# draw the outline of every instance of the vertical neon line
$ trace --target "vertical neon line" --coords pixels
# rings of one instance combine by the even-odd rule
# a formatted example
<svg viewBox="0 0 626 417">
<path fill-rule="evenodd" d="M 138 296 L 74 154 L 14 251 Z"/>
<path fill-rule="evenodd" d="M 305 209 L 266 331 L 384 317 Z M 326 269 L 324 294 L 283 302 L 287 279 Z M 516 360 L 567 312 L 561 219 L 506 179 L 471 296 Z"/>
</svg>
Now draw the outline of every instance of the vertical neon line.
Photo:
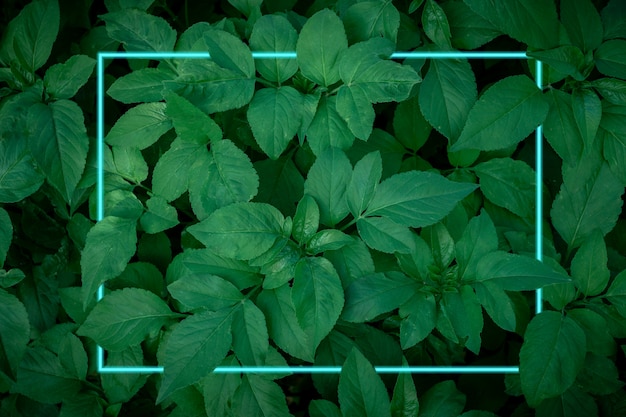
<svg viewBox="0 0 626 417">
<path fill-rule="evenodd" d="M 104 59 L 101 53 L 97 53 L 97 58 L 97 199 L 97 212 L 96 219 L 99 223 L 103 218 L 103 199 L 104 189 L 103 166 L 103 138 L 104 94 Z M 97 345 L 97 367 L 99 372 L 104 368 L 104 352 L 101 346 Z M 102 297 L 102 285 L 98 290 L 98 302 Z"/>
<path fill-rule="evenodd" d="M 536 128 L 536 216 L 536 258 L 541 262 L 543 258 L 542 253 L 542 214 L 543 210 L 542 191 L 542 171 L 543 167 L 542 148 L 542 124 Z M 535 64 L 536 74 L 536 83 L 540 90 L 543 91 L 542 84 L 543 73 L 542 62 L 537 60 Z M 541 288 L 536 290 L 536 314 L 541 313 L 543 309 L 542 290 Z"/>
</svg>

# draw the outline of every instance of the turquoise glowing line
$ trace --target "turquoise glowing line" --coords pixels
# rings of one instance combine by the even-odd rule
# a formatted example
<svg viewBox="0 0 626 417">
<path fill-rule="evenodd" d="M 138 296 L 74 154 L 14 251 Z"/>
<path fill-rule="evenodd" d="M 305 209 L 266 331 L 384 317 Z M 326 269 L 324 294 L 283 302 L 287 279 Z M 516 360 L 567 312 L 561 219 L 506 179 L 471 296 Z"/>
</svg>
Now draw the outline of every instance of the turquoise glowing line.
<svg viewBox="0 0 626 417">
<path fill-rule="evenodd" d="M 392 54 L 390 58 L 423 59 L 528 59 L 526 53 L 522 52 L 464 52 L 450 51 L 448 52 L 397 52 Z"/>
<path fill-rule="evenodd" d="M 536 178 L 536 244 L 536 260 L 543 261 L 543 255 L 542 222 L 543 205 L 542 194 L 543 162 L 543 147 L 542 134 L 543 126 L 539 125 L 536 130 Z M 535 69 L 536 83 L 539 89 L 543 91 L 543 87 L 542 83 L 543 77 L 543 71 L 542 62 L 537 60 L 535 64 Z M 536 314 L 542 313 L 543 308 L 542 289 L 538 288 L 535 295 L 536 301 Z"/>
<path fill-rule="evenodd" d="M 378 366 L 374 368 L 377 373 L 410 374 L 514 374 L 519 373 L 519 367 L 515 366 L 426 366 L 404 367 Z M 240 373 L 289 373 L 324 374 L 341 373 L 342 367 L 336 366 L 329 367 L 319 366 L 296 366 L 294 367 L 218 367 L 214 369 L 213 373 L 229 374 Z M 115 367 L 111 366 L 98 369 L 102 373 L 163 373 L 164 367 Z"/>
</svg>

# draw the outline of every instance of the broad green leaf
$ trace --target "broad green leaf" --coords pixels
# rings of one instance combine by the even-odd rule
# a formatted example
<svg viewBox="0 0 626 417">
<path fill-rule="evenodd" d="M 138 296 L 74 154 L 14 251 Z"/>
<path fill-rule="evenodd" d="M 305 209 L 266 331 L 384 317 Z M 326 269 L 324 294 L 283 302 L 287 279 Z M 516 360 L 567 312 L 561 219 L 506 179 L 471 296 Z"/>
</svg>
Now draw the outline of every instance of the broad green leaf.
<svg viewBox="0 0 626 417">
<path fill-rule="evenodd" d="M 317 232 L 319 225 L 319 219 L 320 215 L 319 208 L 314 198 L 307 194 L 305 194 L 297 205 L 296 212 L 293 219 L 292 236 L 300 243 L 305 243 Z"/>
<path fill-rule="evenodd" d="M 24 272 L 17 268 L 13 268 L 5 272 L 5 270 L 0 268 L 0 288 L 9 288 L 16 285 L 26 278 Z"/>
<path fill-rule="evenodd" d="M 326 251 L 339 249 L 354 242 L 354 238 L 336 229 L 325 229 L 314 234 L 306 243 L 306 249 L 308 253 L 315 255 Z"/>
<path fill-rule="evenodd" d="M 246 77 L 250 78 L 254 77 L 255 70 L 253 58 L 249 48 L 237 37 L 227 32 L 220 30 L 212 30 L 204 33 L 204 41 L 207 47 L 211 57 L 211 61 L 216 63 L 221 67 L 238 73 Z"/>
<path fill-rule="evenodd" d="M 90 393 L 80 393 L 77 395 L 63 401 L 59 417 L 99 417 L 103 416 L 103 407 L 105 403 L 98 393 L 88 392 Z"/>
<path fill-rule="evenodd" d="M 164 348 L 162 363 L 164 370 L 161 384 L 156 402 L 160 403 L 174 392 L 197 382 L 208 374 L 223 361 L 231 346 L 232 340 L 231 326 L 234 309 L 225 309 L 215 312 L 208 311 L 193 315 L 180 322 L 174 329 L 167 340 Z"/>
<path fill-rule="evenodd" d="M 480 183 L 480 189 L 484 196 L 493 203 L 497 205 L 505 208 L 519 216 L 530 220 L 534 218 L 535 212 L 536 187 L 535 178 L 535 174 L 532 168 L 522 161 L 514 160 L 510 158 L 495 158 L 475 166 L 475 172 L 479 179 Z"/>
<path fill-rule="evenodd" d="M 583 369 L 578 375 L 577 380 L 582 386 L 583 390 L 594 395 L 609 395 L 621 389 L 625 384 L 619 379 L 619 375 L 616 363 L 610 358 L 593 354 L 588 354 L 585 359 L 585 364 Z"/>
<path fill-rule="evenodd" d="M 449 22 L 443 9 L 433 0 L 426 0 L 422 13 L 422 17 L 421 20 L 424 31 L 430 40 L 441 49 L 450 49 L 451 47 L 450 39 L 451 35 Z"/>
<path fill-rule="evenodd" d="M 288 409 L 285 398 L 284 393 L 279 385 L 272 381 L 254 374 L 247 374 L 243 378 L 232 399 L 232 410 L 234 415 L 247 416 L 270 417 L 287 417 L 291 416 Z"/>
<path fill-rule="evenodd" d="M 237 310 L 233 317 L 232 329 L 233 339 L 233 350 L 239 361 L 244 366 L 264 366 L 268 355 L 269 345 L 269 339 L 265 316 L 261 310 L 250 300 L 246 299 Z"/>
<path fill-rule="evenodd" d="M 173 51 L 176 40 L 176 32 L 169 24 L 166 20 L 160 17 L 151 15 L 141 10 L 135 8 L 114 12 L 99 16 L 106 24 L 107 33 L 110 38 L 122 43 L 127 51 L 168 52 Z"/>
<path fill-rule="evenodd" d="M 352 44 L 372 38 L 384 37 L 396 44 L 398 32 L 400 25 L 400 13 L 390 0 L 375 0 L 359 2 L 348 7 L 342 17 L 346 30 L 349 43 Z"/>
<path fill-rule="evenodd" d="M 604 39 L 624 38 L 626 33 L 626 22 L 625 24 L 626 10 L 623 8 L 620 0 L 609 0 L 608 4 L 601 10 L 601 17 L 604 28 Z"/>
<path fill-rule="evenodd" d="M 533 318 L 529 324 L 524 335 L 524 340 L 520 352 L 520 374 L 522 389 L 529 405 L 535 406 L 543 400 L 563 393 L 574 383 L 576 376 L 583 367 L 585 358 L 586 338 L 584 332 L 572 319 L 554 311 L 544 311 Z"/>
<path fill-rule="evenodd" d="M 450 380 L 446 380 L 433 385 L 420 399 L 420 417 L 433 417 L 456 416 L 463 410 L 466 402 L 466 396 L 456 388 L 454 381 Z"/>
<path fill-rule="evenodd" d="M 358 232 L 362 239 L 371 248 L 386 253 L 399 253 L 403 254 L 410 253 L 413 249 L 414 245 L 412 233 L 408 227 L 397 223 L 387 217 L 365 217 L 359 219 L 356 224 Z"/>
<path fill-rule="evenodd" d="M 437 304 L 433 294 L 425 291 L 418 291 L 405 303 L 400 306 L 399 311 L 399 315 L 403 318 L 400 327 L 400 339 L 402 348 L 407 349 L 414 346 L 426 338 L 432 331 L 435 327 L 437 322 Z"/>
<path fill-rule="evenodd" d="M 399 373 L 394 388 L 390 405 L 391 417 L 417 417 L 419 410 L 419 403 L 415 386 L 412 375 L 412 373 Z M 403 367 L 409 366 L 405 358 L 403 358 Z"/>
<path fill-rule="evenodd" d="M 300 326 L 297 319 L 294 305 L 292 301 L 291 288 L 289 285 L 284 285 L 278 288 L 269 290 L 263 290 L 257 298 L 257 305 L 264 312 L 267 322 L 269 334 L 278 347 L 290 355 L 312 363 L 314 359 L 315 347 L 310 338 Z"/>
<path fill-rule="evenodd" d="M 152 190 L 155 194 L 164 198 L 169 202 L 174 200 L 181 196 L 188 188 L 193 166 L 195 162 L 203 156 L 208 158 L 208 153 L 205 147 L 191 142 L 186 142 L 177 137 L 172 143 L 169 149 L 158 160 L 154 168 L 152 176 Z"/>
<path fill-rule="evenodd" d="M 327 87 L 339 80 L 338 60 L 342 52 L 348 48 L 348 43 L 343 24 L 337 15 L 328 9 L 324 9 L 311 16 L 303 26 L 296 45 L 297 62 L 303 75 L 310 80 L 323 86 Z"/>
<path fill-rule="evenodd" d="M 576 80 L 581 81 L 585 79 L 585 57 L 583 53 L 577 46 L 571 45 L 563 45 L 552 49 L 542 51 L 530 52 L 529 51 L 528 56 L 535 58 L 550 66 L 556 71 L 562 74 L 571 76 Z"/>
<path fill-rule="evenodd" d="M 11 244 L 13 236 L 13 228 L 11 220 L 6 210 L 0 207 L 0 266 L 4 265 L 6 259 L 7 253 Z"/>
<path fill-rule="evenodd" d="M 107 283 L 107 288 L 113 290 L 122 289 L 130 287 L 143 289 L 151 292 L 160 297 L 164 294 L 165 287 L 162 273 L 154 264 L 144 261 L 142 256 L 138 255 L 142 261 L 129 263 L 120 276 Z"/>
<path fill-rule="evenodd" d="M 276 14 L 269 14 L 261 17 L 255 22 L 249 40 L 251 49 L 256 51 L 271 52 L 293 52 L 296 48 L 296 42 L 299 35 L 287 18 Z M 263 59 L 256 62 L 257 69 L 263 78 L 279 84 L 287 80 L 297 72 L 298 68 L 298 62 L 294 59 L 282 59 L 275 58 L 271 59 Z"/>
<path fill-rule="evenodd" d="M 45 177 L 41 171 L 37 168 L 26 141 L 12 138 L 7 140 L 0 140 L 0 203 L 14 203 L 22 200 L 37 191 L 41 186 Z"/>
<path fill-rule="evenodd" d="M 206 219 L 188 228 L 189 232 L 209 249 L 221 256 L 234 259 L 247 260 L 258 256 L 270 249 L 274 242 L 282 233 L 283 224 L 285 220 L 283 215 L 275 207 L 262 203 L 237 203 L 216 210 Z"/>
<path fill-rule="evenodd" d="M 470 111 L 465 125 L 458 140 L 449 150 L 456 151 L 464 149 L 493 150 L 506 148 L 516 144 L 525 138 L 542 123 L 548 112 L 548 105 L 543 98 L 540 91 L 531 79 L 523 75 L 517 75 L 504 78 L 494 84 L 486 90 L 474 105 Z"/>
<path fill-rule="evenodd" d="M 309 403 L 308 413 L 312 417 L 342 417 L 339 407 L 332 402 L 327 400 L 321 399 L 313 400 Z"/>
<path fill-rule="evenodd" d="M 144 340 L 147 335 L 160 329 L 173 315 L 166 303 L 153 293 L 139 288 L 125 288 L 106 295 L 96 305 L 78 331 L 79 335 L 89 337 L 105 349 L 113 351 L 121 351 Z"/>
<path fill-rule="evenodd" d="M 390 403 L 386 388 L 383 382 L 376 372 L 374 368 L 358 349 L 353 348 L 343 365 L 339 380 L 339 384 L 338 393 L 341 410 L 343 417 L 380 417 L 391 416 L 390 409 Z"/>
<path fill-rule="evenodd" d="M 620 181 L 612 174 L 608 165 L 604 162 L 599 166 L 583 161 L 568 175 L 564 175 L 564 181 L 557 195 L 554 200 L 550 214 L 554 227 L 570 248 L 578 247 L 596 228 L 600 229 L 604 235 L 614 228 L 622 206 L 621 196 L 624 192 L 624 188 Z"/>
<path fill-rule="evenodd" d="M 501 251 L 496 251 L 483 256 L 478 263 L 476 269 L 476 281 L 492 283 L 504 290 L 513 291 L 531 291 L 549 284 L 569 282 L 570 278 L 555 270 L 535 259 L 520 255 L 508 253 Z"/>
<path fill-rule="evenodd" d="M 340 116 L 345 120 L 353 135 L 362 140 L 367 140 L 371 134 L 375 117 L 375 113 L 371 104 L 363 87 L 357 84 L 350 86 L 341 86 L 337 92 L 336 109 Z"/>
<path fill-rule="evenodd" d="M 626 79 L 626 40 L 620 39 L 605 41 L 603 44 L 599 46 L 594 55 L 596 67 L 600 73 L 609 77 L 615 77 L 623 80 Z"/>
<path fill-rule="evenodd" d="M 600 78 L 591 82 L 591 85 L 611 104 L 626 106 L 626 81 L 613 78 Z"/>
<path fill-rule="evenodd" d="M 332 227 L 341 221 L 347 215 L 349 210 L 346 199 L 346 190 L 352 175 L 352 167 L 346 155 L 340 149 L 332 147 L 322 152 L 318 157 L 310 169 L 304 185 L 304 189 L 305 193 L 313 197 L 319 206 L 320 212 L 320 222 L 325 225 Z"/>
<path fill-rule="evenodd" d="M 396 138 L 407 148 L 416 151 L 422 147 L 428 138 L 432 130 L 431 126 L 426 120 L 422 114 L 420 105 L 418 101 L 419 96 L 415 96 L 398 104 L 394 113 L 393 124 L 393 128 Z"/>
<path fill-rule="evenodd" d="M 603 106 L 602 117 L 598 134 L 598 138 L 601 142 L 603 146 L 603 155 L 609 165 L 613 174 L 624 184 L 626 184 L 626 166 L 623 162 L 626 157 L 626 142 L 625 138 L 626 130 L 626 123 L 625 119 L 626 113 L 626 106 L 610 105 L 610 104 Z"/>
<path fill-rule="evenodd" d="M 88 80 L 92 73 L 97 61 L 85 55 L 74 55 L 64 63 L 52 65 L 46 72 L 44 78 L 44 86 L 48 94 L 55 99 L 68 99 L 73 97 L 78 91 Z"/>
<path fill-rule="evenodd" d="M 211 373 L 201 381 L 202 388 L 202 392 L 204 400 L 206 415 L 226 416 L 230 413 L 232 397 L 241 382 L 241 375 L 228 373 L 224 374 L 218 373 Z M 239 364 L 233 355 L 228 355 L 219 366 L 238 366 Z"/>
<path fill-rule="evenodd" d="M 88 370 L 88 357 L 82 342 L 77 336 L 72 333 L 67 333 L 60 343 L 58 353 L 60 362 L 63 368 L 69 372 L 73 376 L 85 382 Z"/>
<path fill-rule="evenodd" d="M 624 304 L 623 297 L 626 296 L 626 270 L 618 274 L 613 280 L 611 285 L 606 293 L 606 298 L 614 304 Z"/>
<path fill-rule="evenodd" d="M 471 284 L 475 291 L 478 300 L 492 320 L 501 328 L 509 332 L 515 332 L 517 327 L 517 318 L 515 312 L 515 306 L 511 298 L 505 291 L 495 284 L 482 281 L 484 282 L 474 282 Z"/>
<path fill-rule="evenodd" d="M 166 200 L 162 197 L 158 196 L 153 196 L 146 201 L 147 211 L 140 217 L 140 223 L 145 232 L 151 234 L 158 233 L 171 228 L 175 226 L 179 223 L 177 210 L 172 206 L 168 205 Z"/>
<path fill-rule="evenodd" d="M 454 48 L 469 50 L 475 49 L 489 42 L 501 34 L 497 28 L 485 18 L 476 13 L 464 2 L 446 1 L 440 5 L 446 16 L 450 27 L 451 37 L 451 43 Z"/>
<path fill-rule="evenodd" d="M 420 286 L 418 281 L 395 271 L 394 273 L 375 273 L 363 276 L 354 281 L 346 290 L 346 302 L 341 317 L 344 320 L 351 322 L 364 322 L 369 321 L 381 314 L 386 313 L 395 309 L 410 299 Z"/>
<path fill-rule="evenodd" d="M 222 140 L 222 133 L 221 129 L 212 119 L 182 97 L 176 94 L 167 91 L 163 96 L 166 100 L 167 104 L 165 111 L 166 115 L 171 119 L 175 130 L 181 141 L 195 143 L 199 145 L 204 145 L 211 141 L 216 142 Z"/>
<path fill-rule="evenodd" d="M 536 408 L 536 417 L 554 417 L 577 416 L 598 416 L 598 406 L 594 397 L 590 395 L 587 391 L 577 385 L 573 385 L 561 395 L 543 400 Z"/>
<path fill-rule="evenodd" d="M 147 179 L 148 175 L 148 166 L 140 150 L 136 148 L 124 146 L 113 146 L 112 151 L 114 163 L 118 174 L 124 178 L 136 183 L 140 183 Z"/>
<path fill-rule="evenodd" d="M 344 305 L 344 294 L 340 279 L 332 264 L 323 257 L 305 257 L 296 264 L 295 272 L 291 295 L 298 321 L 316 348 L 335 325 Z"/>
<path fill-rule="evenodd" d="M 15 373 L 26 350 L 30 337 L 30 325 L 27 311 L 22 303 L 18 298 L 4 290 L 0 288 L 0 347 L 12 372 Z"/>
<path fill-rule="evenodd" d="M 560 3 L 560 14 L 561 20 L 568 34 L 571 41 L 585 52 L 591 51 L 595 49 L 601 44 L 603 36 L 603 28 L 599 13 L 593 3 L 589 0 L 565 0 Z"/>
<path fill-rule="evenodd" d="M 475 77 L 468 60 L 436 60 L 430 60 L 430 67 L 420 87 L 419 98 L 419 104 L 421 112 L 429 123 L 452 142 L 456 141 L 462 131 L 469 113 L 477 98 L 477 90 Z"/>
<path fill-rule="evenodd" d="M 572 91 L 572 111 L 586 149 L 591 149 L 602 117 L 602 105 L 598 96 L 590 89 L 581 89 Z"/>
<path fill-rule="evenodd" d="M 464 341 L 463 345 L 478 356 L 481 346 L 481 333 L 483 329 L 483 319 L 481 305 L 473 289 L 468 285 L 462 285 L 458 292 L 444 292 L 439 306 L 441 314 L 445 315 L 450 322 L 458 339 Z"/>
<path fill-rule="evenodd" d="M 216 275 L 206 274 L 187 274 L 168 285 L 168 290 L 173 297 L 177 300 L 185 307 L 185 311 L 205 308 L 212 311 L 217 311 L 221 309 L 235 305 L 238 302 L 243 300 L 243 296 L 237 287 L 227 280 Z"/>
<path fill-rule="evenodd" d="M 278 88 L 264 88 L 256 92 L 247 110 L 247 118 L 256 141 L 261 149 L 272 159 L 277 159 L 285 150 L 300 128 L 303 109 L 303 97 L 298 91 L 288 85 Z"/>
<path fill-rule="evenodd" d="M 585 333 L 587 341 L 587 351 L 602 356 L 611 356 L 615 354 L 616 350 L 616 342 L 609 332 L 606 319 L 604 317 L 592 310 L 587 308 L 576 308 L 567 311 L 568 317 L 572 318 L 581 328 Z"/>
<path fill-rule="evenodd" d="M 325 252 L 323 256 L 332 262 L 341 279 L 344 290 L 355 280 L 362 276 L 374 273 L 374 263 L 371 255 L 367 247 L 361 239 L 353 239 L 352 243 L 341 248 L 341 249 Z"/>
<path fill-rule="evenodd" d="M 540 0 L 512 0 L 504 2 L 494 2 L 490 0 L 466 0 L 465 2 L 473 11 L 487 20 L 504 33 L 515 39 L 524 43 L 533 48 L 546 49 L 556 46 L 559 39 L 559 23 L 557 17 L 556 7 L 553 2 Z"/>
<path fill-rule="evenodd" d="M 54 43 L 58 34 L 60 22 L 60 12 L 57 0 L 43 0 L 30 3 L 24 7 L 16 19 L 15 31 L 13 37 L 13 50 L 23 68 L 31 73 L 40 68 L 46 63 L 50 55 Z"/>
<path fill-rule="evenodd" d="M 454 207 L 460 201 L 478 187 L 473 184 L 452 182 L 440 175 L 429 172 L 411 171 L 394 175 L 381 183 L 377 188 L 373 197 L 364 214 L 366 216 L 385 216 L 399 224 L 414 227 L 424 227 L 435 223 L 447 215 Z"/>
<path fill-rule="evenodd" d="M 62 366 L 57 355 L 42 347 L 31 347 L 26 350 L 17 370 L 17 383 L 12 387 L 12 392 L 20 393 L 36 401 L 46 404 L 56 404 L 62 402 L 63 400 L 73 398 L 79 391 L 81 387 L 81 382 L 77 379 L 69 374 Z"/>
<path fill-rule="evenodd" d="M 28 118 L 31 129 L 28 139 L 31 153 L 46 176 L 48 182 L 60 192 L 66 202 L 71 202 L 74 191 L 82 175 L 86 162 L 89 144 L 81 108 L 74 101 L 62 100 L 47 105 L 37 104 L 31 107 L 28 114 Z"/>
<path fill-rule="evenodd" d="M 91 298 L 101 284 L 120 275 L 136 251 L 137 238 L 136 233 L 136 219 L 130 219 L 108 216 L 93 226 L 87 234 L 85 247 L 81 254 L 81 267 L 84 308 L 88 305 Z"/>
<path fill-rule="evenodd" d="M 363 89 L 370 102 L 374 103 L 395 101 L 399 102 L 408 98 L 414 85 L 421 81 L 420 76 L 409 66 L 399 64 L 388 59 L 393 52 L 394 44 L 387 39 L 377 37 L 356 44 L 342 52 L 339 61 L 339 74 L 341 79 L 348 87 L 358 85 Z"/>
<path fill-rule="evenodd" d="M 314 116 L 306 131 L 307 140 L 313 152 L 316 156 L 320 156 L 326 149 L 334 147 L 344 150 L 350 148 L 354 141 L 354 136 L 347 123 L 338 112 L 337 107 L 337 96 L 323 96 L 320 101 Z"/>
<path fill-rule="evenodd" d="M 565 163 L 572 165 L 576 164 L 580 157 L 583 147 L 583 138 L 581 135 L 572 106 L 572 99 L 570 95 L 557 89 L 551 89 L 546 95 L 550 107 L 543 128 L 544 134 L 548 142 Z"/>
<path fill-rule="evenodd" d="M 108 89 L 107 94 L 114 99 L 125 104 L 147 102 L 157 102 L 163 99 L 162 93 L 164 81 L 173 79 L 175 74 L 159 68 L 142 68 L 116 79 Z"/>
<path fill-rule="evenodd" d="M 483 256 L 498 249 L 498 238 L 494 224 L 486 211 L 482 210 L 479 216 L 472 218 L 465 229 L 462 236 L 456 244 L 455 249 L 456 260 L 458 265 L 458 275 L 460 279 L 469 281 L 474 279 L 476 271 L 476 265 Z"/>
<path fill-rule="evenodd" d="M 610 277 L 610 272 L 607 266 L 607 250 L 602 233 L 599 229 L 595 229 L 583 242 L 573 259 L 571 265 L 571 273 L 572 279 L 577 288 L 580 289 L 585 296 L 594 296 L 599 294 L 605 289 Z"/>
<path fill-rule="evenodd" d="M 129 146 L 141 149 L 145 149 L 153 144 L 165 133 L 172 128 L 172 123 L 165 111 L 167 104 L 159 102 L 160 103 L 146 103 L 140 104 L 130 109 L 118 119 L 105 138 L 105 140 L 109 145 L 120 146 Z"/>
<path fill-rule="evenodd" d="M 352 215 L 356 218 L 360 216 L 366 208 L 373 197 L 382 175 L 382 161 L 380 152 L 376 151 L 368 154 L 362 158 L 355 164 L 351 179 L 346 191 L 347 204 Z"/>
</svg>

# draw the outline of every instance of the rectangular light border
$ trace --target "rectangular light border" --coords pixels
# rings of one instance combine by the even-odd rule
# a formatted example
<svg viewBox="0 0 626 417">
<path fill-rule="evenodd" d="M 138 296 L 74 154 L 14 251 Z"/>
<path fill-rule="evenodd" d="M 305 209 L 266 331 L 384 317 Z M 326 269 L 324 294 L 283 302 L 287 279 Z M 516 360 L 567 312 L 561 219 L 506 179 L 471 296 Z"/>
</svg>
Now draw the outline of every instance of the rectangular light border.
<svg viewBox="0 0 626 417">
<path fill-rule="evenodd" d="M 97 221 L 103 220 L 104 211 L 104 172 L 103 153 L 104 131 L 104 59 L 148 59 L 152 60 L 169 59 L 210 59 L 209 52 L 98 52 L 97 57 Z M 375 366 L 376 373 L 455 374 L 519 374 L 519 366 L 417 366 L 407 367 Z M 396 52 L 391 55 L 391 59 L 530 59 L 525 52 L 451 52 Z M 536 259 L 542 262 L 542 216 L 543 206 L 541 185 L 543 174 L 542 155 L 543 151 L 542 132 L 542 124 L 535 129 L 536 151 L 535 163 L 536 179 L 536 192 L 535 233 Z M 309 366 L 297 366 L 295 367 L 216 367 L 212 372 L 219 373 L 341 373 L 341 367 Z M 114 366 L 104 366 L 104 349 L 97 344 L 97 369 L 99 373 L 120 374 L 144 374 L 163 373 L 163 367 L 155 366 L 124 367 Z M 251 52 L 254 59 L 296 59 L 296 52 Z M 541 61 L 536 60 L 535 69 L 536 85 L 542 90 L 543 65 Z M 535 294 L 536 304 L 535 314 L 539 314 L 543 310 L 542 289 L 537 289 Z M 97 294 L 97 302 L 104 297 L 104 285 L 100 285 Z"/>
</svg>

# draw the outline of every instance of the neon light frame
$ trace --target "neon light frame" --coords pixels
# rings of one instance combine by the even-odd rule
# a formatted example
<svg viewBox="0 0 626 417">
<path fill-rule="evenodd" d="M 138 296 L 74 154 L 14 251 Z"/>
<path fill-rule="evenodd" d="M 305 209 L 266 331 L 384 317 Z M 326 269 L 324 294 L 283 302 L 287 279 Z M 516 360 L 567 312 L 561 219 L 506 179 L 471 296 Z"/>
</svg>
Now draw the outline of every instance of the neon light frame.
<svg viewBox="0 0 626 417">
<path fill-rule="evenodd" d="M 202 52 L 98 52 L 97 57 L 97 222 L 104 218 L 104 171 L 103 154 L 104 132 L 104 59 L 210 59 L 210 54 Z M 377 373 L 455 374 L 519 374 L 519 366 L 416 366 L 408 367 L 374 366 Z M 391 55 L 391 59 L 530 59 L 524 52 L 452 52 L 396 52 Z M 542 198 L 541 187 L 543 174 L 542 157 L 543 150 L 542 135 L 542 124 L 535 131 L 536 151 L 535 164 L 536 178 L 535 243 L 537 260 L 542 261 Z M 220 373 L 341 373 L 341 366 L 315 366 L 273 367 L 217 367 L 211 372 Z M 163 373 L 163 366 L 140 366 L 128 367 L 104 366 L 104 349 L 97 344 L 97 368 L 99 373 L 133 374 L 142 373 Z M 296 59 L 296 52 L 251 52 L 254 59 Z M 537 87 L 542 90 L 543 67 L 541 61 L 535 60 L 535 78 Z M 535 313 L 539 314 L 543 310 L 542 289 L 537 289 L 535 294 L 536 306 Z M 104 297 L 104 283 L 98 288 L 97 302 Z"/>
</svg>

